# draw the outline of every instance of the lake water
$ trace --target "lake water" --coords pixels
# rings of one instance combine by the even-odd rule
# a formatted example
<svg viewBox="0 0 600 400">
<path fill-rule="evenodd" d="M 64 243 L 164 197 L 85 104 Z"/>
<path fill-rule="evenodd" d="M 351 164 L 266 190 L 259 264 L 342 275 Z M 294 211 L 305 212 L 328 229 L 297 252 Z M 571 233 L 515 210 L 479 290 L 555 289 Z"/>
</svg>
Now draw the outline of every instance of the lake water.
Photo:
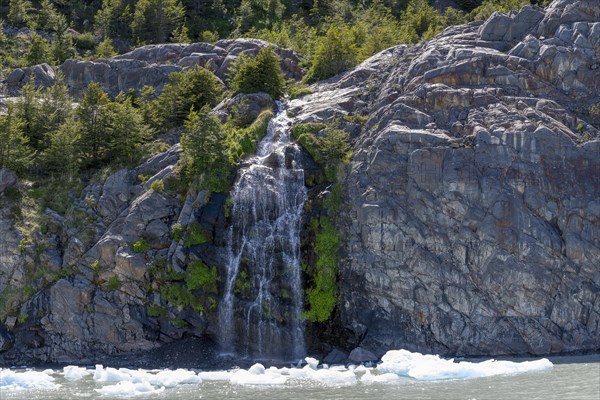
<svg viewBox="0 0 600 400">
<path fill-rule="evenodd" d="M 468 362 L 453 362 L 433 356 L 426 356 L 401 350 L 388 353 L 377 367 L 371 368 L 360 366 L 316 367 L 317 360 L 307 359 L 308 366 L 289 368 L 265 368 L 257 364 L 250 368 L 224 371 L 164 370 L 140 370 L 116 369 L 100 366 L 92 368 L 70 367 L 46 370 L 24 369 L 0 369 L 0 399 L 53 399 L 103 399 L 124 398 L 147 399 L 258 399 L 395 399 L 470 400 L 529 399 L 600 400 L 600 355 L 527 360 Z"/>
</svg>

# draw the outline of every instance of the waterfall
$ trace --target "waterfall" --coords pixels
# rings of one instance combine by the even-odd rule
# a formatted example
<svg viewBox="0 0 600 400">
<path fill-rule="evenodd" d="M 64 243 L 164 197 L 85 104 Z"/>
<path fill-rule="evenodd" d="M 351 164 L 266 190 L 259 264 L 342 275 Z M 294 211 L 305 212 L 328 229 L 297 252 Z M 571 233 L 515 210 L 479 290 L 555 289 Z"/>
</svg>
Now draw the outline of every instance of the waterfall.
<svg viewBox="0 0 600 400">
<path fill-rule="evenodd" d="M 306 195 L 303 170 L 300 159 L 300 148 L 290 140 L 291 121 L 286 115 L 282 104 L 277 102 L 278 112 L 270 122 L 264 139 L 259 143 L 256 156 L 246 161 L 240 170 L 232 192 L 231 224 L 227 249 L 227 275 L 219 311 L 221 340 L 224 350 L 254 358 L 296 359 L 305 356 L 303 328 L 301 317 L 302 307 L 302 292 L 300 262 L 300 234 L 301 216 Z"/>
</svg>

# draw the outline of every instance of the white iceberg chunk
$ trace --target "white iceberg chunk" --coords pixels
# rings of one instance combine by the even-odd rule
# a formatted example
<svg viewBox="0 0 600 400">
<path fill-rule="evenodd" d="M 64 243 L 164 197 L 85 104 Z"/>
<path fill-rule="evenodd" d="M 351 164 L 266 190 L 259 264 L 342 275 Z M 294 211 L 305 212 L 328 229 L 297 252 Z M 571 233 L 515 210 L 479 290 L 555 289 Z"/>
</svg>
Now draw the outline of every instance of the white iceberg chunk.
<svg viewBox="0 0 600 400">
<path fill-rule="evenodd" d="M 413 353 L 406 350 L 393 350 L 386 353 L 382 358 L 382 362 L 376 369 L 381 372 L 393 373 L 401 376 L 405 376 L 420 380 L 438 380 L 474 378 L 508 374 L 513 374 L 551 369 L 553 365 L 547 358 L 533 361 L 517 362 L 489 360 L 481 362 L 470 362 L 466 361 L 456 362 L 452 359 L 443 359 L 436 355 L 425 355 L 418 353 Z"/>
<path fill-rule="evenodd" d="M 165 389 L 164 387 L 156 388 L 148 382 L 143 382 L 135 383 L 127 381 L 123 381 L 113 385 L 109 385 L 99 389 L 94 389 L 99 393 L 105 396 L 124 397 L 128 397 L 140 395 L 155 394 L 163 392 Z"/>
<path fill-rule="evenodd" d="M 83 367 L 73 366 L 67 366 L 63 368 L 63 372 L 62 373 L 66 380 L 73 381 L 77 381 L 82 379 L 86 376 L 90 375 L 92 372 Z"/>
<path fill-rule="evenodd" d="M 51 370 L 47 370 L 43 372 L 35 371 L 24 371 L 20 372 L 7 369 L 0 369 L 0 394 L 5 390 L 36 389 L 56 389 L 61 386 L 55 383 L 54 382 L 54 378 L 49 374 L 55 372 Z"/>
</svg>

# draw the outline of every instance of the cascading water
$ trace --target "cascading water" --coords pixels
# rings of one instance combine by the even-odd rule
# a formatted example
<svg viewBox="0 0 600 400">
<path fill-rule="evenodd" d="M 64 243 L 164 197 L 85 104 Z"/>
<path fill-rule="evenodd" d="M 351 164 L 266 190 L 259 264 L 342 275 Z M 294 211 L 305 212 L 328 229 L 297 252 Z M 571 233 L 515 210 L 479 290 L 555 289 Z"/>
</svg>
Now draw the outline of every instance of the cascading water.
<svg viewBox="0 0 600 400">
<path fill-rule="evenodd" d="M 301 215 L 306 195 L 303 170 L 300 160 L 300 148 L 290 141 L 290 120 L 286 115 L 282 104 L 278 103 L 278 113 L 269 123 L 266 136 L 258 145 L 257 155 L 247 161 L 240 171 L 232 193 L 231 225 L 227 251 L 227 278 L 219 312 L 222 342 L 224 350 L 255 358 L 296 359 L 305 356 L 302 320 L 302 290 L 300 272 L 300 235 Z"/>
</svg>

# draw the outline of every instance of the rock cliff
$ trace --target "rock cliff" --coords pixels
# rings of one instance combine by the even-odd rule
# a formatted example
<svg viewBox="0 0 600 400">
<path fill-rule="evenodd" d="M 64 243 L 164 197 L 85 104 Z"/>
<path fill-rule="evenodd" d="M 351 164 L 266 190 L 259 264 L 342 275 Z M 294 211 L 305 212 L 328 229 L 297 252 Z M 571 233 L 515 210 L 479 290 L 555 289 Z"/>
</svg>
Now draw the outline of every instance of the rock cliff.
<svg viewBox="0 0 600 400">
<path fill-rule="evenodd" d="M 344 219 L 347 239 L 339 276 L 341 296 L 339 303 L 340 319 L 354 343 L 381 353 L 391 347 L 453 355 L 543 354 L 600 350 L 600 132 L 577 113 L 600 101 L 600 6 L 598 2 L 557 0 L 546 10 L 530 6 L 508 15 L 496 13 L 486 21 L 450 28 L 432 40 L 414 47 L 398 46 L 376 55 L 348 73 L 312 87 L 316 93 L 292 102 L 291 110 L 299 122 L 326 121 L 346 115 L 368 115 L 368 121 L 355 136 L 353 158 L 344 181 L 347 203 Z"/>
<path fill-rule="evenodd" d="M 590 0 L 556 0 L 545 10 L 535 7 L 448 29 L 430 41 L 412 47 L 397 46 L 377 54 L 349 72 L 312 86 L 313 93 L 288 103 L 296 123 L 340 121 L 351 134 L 353 156 L 342 178 L 345 196 L 340 229 L 345 233 L 339 275 L 339 296 L 334 329 L 349 341 L 329 344 L 350 348 L 360 346 L 380 356 L 386 349 L 399 348 L 454 355 L 547 354 L 600 350 L 600 133 L 581 112 L 600 100 L 600 4 Z M 90 184 L 74 202 L 77 211 L 66 216 L 46 209 L 44 233 L 38 232 L 40 246 L 27 243 L 14 225 L 14 187 L 27 187 L 8 171 L 0 171 L 0 304 L 14 312 L 4 315 L 0 332 L 0 364 L 43 362 L 89 363 L 113 355 L 150 350 L 187 338 L 216 336 L 214 289 L 201 290 L 194 299 L 184 298 L 188 264 L 200 262 L 221 272 L 228 219 L 225 195 L 178 191 L 174 172 L 181 150 L 175 140 L 171 148 L 132 170 L 119 170 L 101 183 Z M 233 56 L 265 42 L 238 40 L 211 44 L 148 46 L 113 59 L 82 63 L 70 60 L 60 68 L 74 93 L 98 79 L 111 94 L 146 84 L 163 86 L 168 72 L 199 63 L 213 68 L 222 79 Z M 38 66 L 7 79 L 15 89 L 32 73 L 54 80 L 54 69 Z M 300 78 L 299 55 L 279 48 L 288 77 Z M 222 118 L 232 104 L 269 101 L 263 95 L 226 101 L 216 109 Z M 165 190 L 152 190 L 152 181 L 165 181 Z"/>
</svg>

